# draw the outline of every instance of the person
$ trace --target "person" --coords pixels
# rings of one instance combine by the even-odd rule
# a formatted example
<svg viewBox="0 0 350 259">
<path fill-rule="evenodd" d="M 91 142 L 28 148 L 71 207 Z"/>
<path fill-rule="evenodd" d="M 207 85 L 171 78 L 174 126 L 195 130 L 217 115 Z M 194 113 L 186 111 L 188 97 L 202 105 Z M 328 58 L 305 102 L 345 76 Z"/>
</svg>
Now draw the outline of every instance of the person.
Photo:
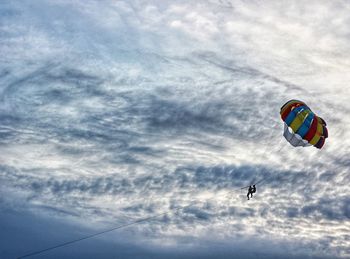
<svg viewBox="0 0 350 259">
<path fill-rule="evenodd" d="M 253 187 L 251 186 L 250 185 L 248 191 L 247 196 L 248 200 L 251 198 L 253 197 L 253 193 L 257 192 L 256 191 L 256 187 L 254 183 Z M 250 198 L 249 197 L 250 194 Z"/>
<path fill-rule="evenodd" d="M 250 199 L 249 196 L 250 194 L 252 199 L 253 190 L 253 187 L 251 186 L 249 186 L 247 195 L 248 201 Z"/>
</svg>

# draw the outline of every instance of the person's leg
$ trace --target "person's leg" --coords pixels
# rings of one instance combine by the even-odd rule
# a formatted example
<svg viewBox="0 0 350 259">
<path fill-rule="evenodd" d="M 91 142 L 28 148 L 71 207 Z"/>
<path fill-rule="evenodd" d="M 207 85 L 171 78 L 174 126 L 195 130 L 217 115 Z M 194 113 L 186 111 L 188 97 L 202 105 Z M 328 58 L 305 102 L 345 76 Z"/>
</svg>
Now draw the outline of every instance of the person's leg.
<svg viewBox="0 0 350 259">
<path fill-rule="evenodd" d="M 249 193 L 250 195 L 249 191 L 247 195 L 248 201 L 249 199 Z"/>
</svg>

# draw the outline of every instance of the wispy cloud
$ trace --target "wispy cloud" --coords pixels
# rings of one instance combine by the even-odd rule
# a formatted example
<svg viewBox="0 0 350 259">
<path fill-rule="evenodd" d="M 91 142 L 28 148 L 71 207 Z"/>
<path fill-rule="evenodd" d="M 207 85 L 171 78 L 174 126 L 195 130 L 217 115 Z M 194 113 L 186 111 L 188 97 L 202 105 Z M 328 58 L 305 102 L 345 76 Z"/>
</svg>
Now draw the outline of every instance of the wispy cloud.
<svg viewBox="0 0 350 259">
<path fill-rule="evenodd" d="M 292 258 L 319 258 L 349 257 L 350 202 L 346 184 L 349 179 L 349 123 L 347 106 L 349 94 L 349 4 L 345 1 L 313 1 L 306 3 L 289 2 L 282 4 L 271 1 L 175 1 L 103 1 L 75 2 L 63 1 L 9 2 L 0 4 L 0 131 L 0 170 L 1 190 L 0 209 L 6 219 L 21 212 L 25 217 L 15 217 L 26 229 L 28 235 L 38 233 L 26 226 L 24 218 L 51 217 L 53 221 L 45 223 L 58 230 L 57 222 L 74 223 L 94 230 L 167 211 L 178 206 L 192 205 L 180 211 L 123 231 L 124 240 L 117 239 L 118 243 L 128 247 L 148 241 L 133 253 L 118 255 L 133 258 L 146 253 L 152 259 L 173 256 L 212 258 L 219 247 L 223 258 L 239 255 L 243 258 L 285 258 L 284 250 Z M 291 98 L 302 99 L 329 124 L 330 137 L 322 150 L 293 148 L 283 138 L 279 107 Z M 245 190 L 228 196 L 228 192 L 261 180 L 266 179 L 258 187 L 257 195 L 247 204 Z M 13 234 L 11 248 L 0 245 L 2 256 L 10 256 L 17 245 Z M 175 252 L 176 245 L 186 247 L 183 252 Z M 103 239 L 98 247 L 111 247 Z M 25 251 L 36 242 L 31 242 L 20 251 Z M 233 248 L 224 240 L 232 240 Z M 108 248 L 106 254 L 116 254 Z M 71 257 L 77 253 L 72 247 Z"/>
</svg>

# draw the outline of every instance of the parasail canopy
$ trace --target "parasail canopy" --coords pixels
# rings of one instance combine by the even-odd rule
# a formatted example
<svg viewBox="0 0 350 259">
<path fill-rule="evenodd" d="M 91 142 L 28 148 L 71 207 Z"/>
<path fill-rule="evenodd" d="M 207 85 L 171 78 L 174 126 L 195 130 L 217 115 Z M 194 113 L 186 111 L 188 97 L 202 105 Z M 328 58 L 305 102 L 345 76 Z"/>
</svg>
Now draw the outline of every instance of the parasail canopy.
<svg viewBox="0 0 350 259">
<path fill-rule="evenodd" d="M 315 114 L 311 110 L 304 102 L 297 100 L 290 100 L 281 107 L 280 113 L 281 117 L 284 122 L 284 133 L 283 135 L 290 144 L 294 146 L 303 146 L 303 147 L 312 145 L 319 149 L 323 147 L 325 140 L 328 136 L 328 131 L 326 127 L 326 122 L 320 117 Z"/>
</svg>

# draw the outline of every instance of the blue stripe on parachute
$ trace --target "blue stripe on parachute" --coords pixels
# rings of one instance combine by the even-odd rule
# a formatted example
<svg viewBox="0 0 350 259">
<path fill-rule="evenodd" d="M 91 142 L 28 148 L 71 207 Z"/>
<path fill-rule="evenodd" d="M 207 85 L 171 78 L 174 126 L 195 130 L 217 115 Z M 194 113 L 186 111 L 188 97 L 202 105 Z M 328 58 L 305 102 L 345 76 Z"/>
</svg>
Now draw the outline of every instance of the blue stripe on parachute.
<svg viewBox="0 0 350 259">
<path fill-rule="evenodd" d="M 293 122 L 295 118 L 298 113 L 305 109 L 309 109 L 308 108 L 307 106 L 300 106 L 296 108 L 295 108 L 290 112 L 285 120 L 285 122 L 289 127 L 292 122 Z"/>
<path fill-rule="evenodd" d="M 311 111 L 305 119 L 303 123 L 300 127 L 296 133 L 302 137 L 303 138 L 307 133 L 308 132 L 314 118 L 314 113 L 312 112 Z"/>
</svg>

